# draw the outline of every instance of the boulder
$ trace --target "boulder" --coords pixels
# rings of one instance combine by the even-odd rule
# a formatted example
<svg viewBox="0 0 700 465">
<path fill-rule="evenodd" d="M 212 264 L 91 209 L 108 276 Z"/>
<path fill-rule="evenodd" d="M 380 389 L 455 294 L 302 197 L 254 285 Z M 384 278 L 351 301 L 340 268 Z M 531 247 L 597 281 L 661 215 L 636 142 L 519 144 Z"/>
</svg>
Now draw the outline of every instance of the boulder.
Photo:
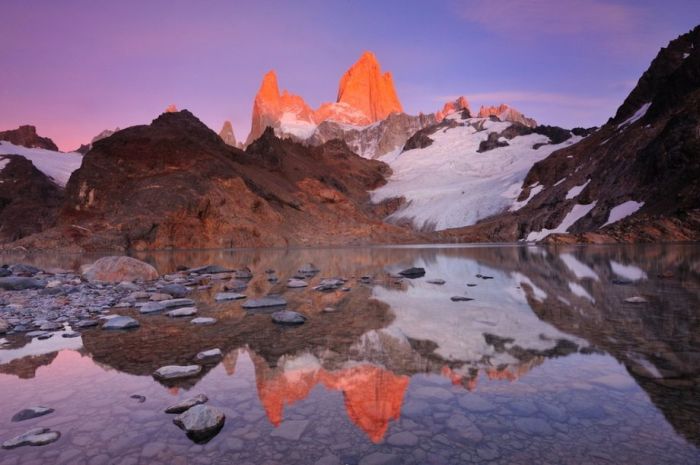
<svg viewBox="0 0 700 465">
<path fill-rule="evenodd" d="M 187 410 L 173 419 L 173 421 L 177 426 L 186 431 L 189 437 L 197 442 L 204 442 L 217 434 L 223 426 L 225 421 L 225 415 L 220 411 L 202 404 L 191 407 Z"/>
<path fill-rule="evenodd" d="M 280 324 L 294 325 L 301 324 L 305 322 L 307 318 L 303 315 L 297 312 L 286 310 L 276 312 L 271 315 L 273 322 Z"/>
<path fill-rule="evenodd" d="M 11 419 L 12 422 L 17 422 L 35 418 L 49 414 L 55 411 L 53 410 L 55 409 L 41 406 L 34 406 L 22 410 L 16 413 Z"/>
<path fill-rule="evenodd" d="M 108 256 L 100 259 L 86 269 L 83 273 L 84 278 L 91 282 L 119 283 L 123 281 L 128 281 L 132 282 L 138 280 L 145 281 L 149 281 L 157 279 L 159 275 L 156 269 L 148 263 L 126 256 Z"/>
<path fill-rule="evenodd" d="M 170 406 L 165 409 L 165 413 L 174 414 L 179 414 L 184 412 L 196 405 L 204 404 L 208 401 L 208 397 L 204 394 L 200 394 L 190 398 L 185 399 Z"/>
<path fill-rule="evenodd" d="M 200 365 L 189 365 L 185 366 L 175 365 L 167 365 L 169 366 L 164 366 L 158 369 L 153 373 L 153 377 L 160 380 L 168 380 L 192 377 L 200 373 L 202 369 Z"/>
<path fill-rule="evenodd" d="M 102 327 L 103 330 L 118 330 L 136 328 L 140 326 L 138 321 L 130 317 L 126 316 L 117 316 L 114 318 L 108 319 Z"/>
</svg>

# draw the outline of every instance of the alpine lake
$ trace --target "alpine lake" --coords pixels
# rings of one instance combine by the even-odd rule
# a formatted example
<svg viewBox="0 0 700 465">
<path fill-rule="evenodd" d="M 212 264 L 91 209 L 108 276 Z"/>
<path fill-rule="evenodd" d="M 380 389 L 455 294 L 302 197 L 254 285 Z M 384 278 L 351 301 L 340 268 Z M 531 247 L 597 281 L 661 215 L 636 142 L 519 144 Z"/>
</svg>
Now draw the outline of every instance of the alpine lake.
<svg viewBox="0 0 700 465">
<path fill-rule="evenodd" d="M 553 247 L 528 245 L 420 246 L 185 251 L 136 253 L 134 257 L 154 265 L 161 276 L 158 282 L 119 287 L 80 282 L 79 266 L 94 262 L 98 255 L 24 254 L 3 255 L 0 263 L 33 265 L 59 278 L 58 292 L 0 290 L 0 318 L 20 319 L 25 329 L 0 336 L 0 443 L 37 428 L 56 433 L 49 444 L 0 449 L 0 465 L 209 464 L 399 465 L 404 464 L 700 464 L 700 246 L 692 244 Z M 168 407 L 201 394 L 226 420 L 203 438 L 189 435 L 175 424 Z M 185 285 L 198 313 L 174 318 L 163 311 L 139 311 L 166 283 Z M 163 379 L 153 375 L 160 367 L 198 365 L 196 373 L 183 378 Z M 137 328 L 112 331 L 100 328 L 112 315 L 126 315 L 138 321 Z M 285 308 L 305 316 L 302 324 L 277 324 L 270 315 Z M 273 294 L 287 305 L 244 309 L 248 302 Z M 52 412 L 17 421 L 18 412 L 41 405 Z M 81 314 L 100 322 L 93 327 L 76 327 Z M 225 288 L 246 297 L 221 301 Z M 197 353 L 220 348 L 209 358 L 197 359 Z M 59 321 L 43 333 L 31 327 Z M 190 323 L 195 318 L 214 318 L 201 325 Z"/>
</svg>

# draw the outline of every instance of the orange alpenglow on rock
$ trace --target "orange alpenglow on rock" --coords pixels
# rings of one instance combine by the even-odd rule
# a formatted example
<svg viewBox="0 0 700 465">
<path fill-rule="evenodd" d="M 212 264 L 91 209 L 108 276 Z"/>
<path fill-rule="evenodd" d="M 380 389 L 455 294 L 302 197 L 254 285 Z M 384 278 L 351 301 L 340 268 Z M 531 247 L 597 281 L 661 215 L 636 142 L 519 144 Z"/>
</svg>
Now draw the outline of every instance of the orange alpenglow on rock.
<svg viewBox="0 0 700 465">
<path fill-rule="evenodd" d="M 302 138 L 310 136 L 309 128 L 327 120 L 354 125 L 367 125 L 386 118 L 391 113 L 404 111 L 395 90 L 391 74 L 387 72 L 383 74 L 375 55 L 366 51 L 361 57 L 341 78 L 336 103 L 324 103 L 315 111 L 308 106 L 302 97 L 285 91 L 280 94 L 276 75 L 273 70 L 266 74 L 254 101 L 252 115 L 251 131 L 246 141 L 246 145 L 258 138 L 268 126 L 276 128 L 282 123 L 295 128 L 296 134 Z"/>
<path fill-rule="evenodd" d="M 435 115 L 438 122 L 442 121 L 448 115 L 466 110 L 470 113 L 471 112 L 469 104 L 465 96 L 461 96 L 453 101 L 449 101 L 445 103 L 442 110 L 437 111 Z"/>
<path fill-rule="evenodd" d="M 171 104 L 167 106 L 165 110 L 166 113 L 173 113 L 178 111 L 178 110 L 175 104 Z"/>
<path fill-rule="evenodd" d="M 529 127 L 536 127 L 537 123 L 534 119 L 525 117 L 522 113 L 506 104 L 502 104 L 498 106 L 481 106 L 478 115 L 479 118 L 487 118 L 493 115 L 503 121 L 519 123 Z"/>
<path fill-rule="evenodd" d="M 246 145 L 257 139 L 264 131 L 268 127 L 276 127 L 285 114 L 289 114 L 293 119 L 311 124 L 314 124 L 313 110 L 306 104 L 302 97 L 290 93 L 286 91 L 280 94 L 276 73 L 271 69 L 264 77 L 254 101 L 252 113 L 251 131 L 246 141 Z"/>
</svg>

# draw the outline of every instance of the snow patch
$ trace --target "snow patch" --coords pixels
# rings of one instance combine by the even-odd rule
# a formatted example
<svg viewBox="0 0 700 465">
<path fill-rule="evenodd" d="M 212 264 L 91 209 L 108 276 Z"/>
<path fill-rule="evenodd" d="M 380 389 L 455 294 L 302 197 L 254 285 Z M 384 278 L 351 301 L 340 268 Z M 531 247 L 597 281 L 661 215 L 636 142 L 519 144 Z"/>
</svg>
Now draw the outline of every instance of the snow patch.
<svg viewBox="0 0 700 465">
<path fill-rule="evenodd" d="M 568 282 L 568 286 L 572 293 L 582 298 L 585 298 L 595 304 L 595 299 L 580 285 L 576 283 L 572 282 Z"/>
<path fill-rule="evenodd" d="M 534 294 L 534 298 L 540 302 L 544 302 L 547 298 L 546 292 L 541 289 L 534 284 L 529 278 L 522 274 L 515 271 L 512 275 L 515 281 L 521 284 L 525 284 L 532 288 Z"/>
<path fill-rule="evenodd" d="M 509 139 L 509 146 L 501 147 L 481 153 L 477 152 L 480 143 L 486 140 L 490 132 L 500 132 L 509 127 L 511 123 L 473 118 L 466 120 L 466 125 L 448 129 L 432 135 L 434 142 L 426 148 L 409 150 L 397 156 L 379 158 L 389 164 L 393 172 L 386 185 L 372 192 L 372 201 L 377 203 L 390 198 L 405 197 L 406 204 L 387 218 L 391 221 L 410 220 L 418 228 L 441 230 L 471 225 L 482 219 L 508 210 L 516 204 L 522 183 L 533 164 L 568 144 L 571 140 L 558 145 L 550 145 L 548 137 L 538 134 L 530 134 Z M 547 143 L 538 150 L 533 150 L 532 145 Z M 478 131 L 472 125 L 483 124 L 483 131 Z M 572 141 L 577 143 L 581 138 L 577 136 Z"/>
<path fill-rule="evenodd" d="M 647 275 L 644 271 L 637 267 L 633 265 L 625 265 L 615 261 L 611 260 L 610 263 L 611 268 L 614 274 L 623 278 L 633 281 L 637 281 L 647 279 Z"/>
<path fill-rule="evenodd" d="M 529 203 L 529 201 L 533 198 L 544 189 L 544 186 L 537 183 L 533 186 L 531 186 L 529 196 L 525 200 L 521 201 L 517 201 L 510 207 L 509 211 L 516 211 L 520 209 Z M 513 198 L 510 194 L 512 192 L 511 188 L 502 194 L 507 198 Z M 519 190 L 520 183 L 517 183 L 513 185 L 517 186 Z"/>
<path fill-rule="evenodd" d="M 29 148 L 15 145 L 5 141 L 0 141 L 0 155 L 19 155 L 31 161 L 35 167 L 54 180 L 59 185 L 64 187 L 73 171 L 79 168 L 82 162 L 82 155 L 78 153 L 65 153 L 37 148 Z"/>
<path fill-rule="evenodd" d="M 651 104 L 651 102 L 643 104 L 630 118 L 618 125 L 617 129 L 620 129 L 624 127 L 632 124 L 640 119 L 645 115 Z"/>
<path fill-rule="evenodd" d="M 586 187 L 590 182 L 590 179 L 583 184 L 579 186 L 575 186 L 568 191 L 566 197 L 564 197 L 568 200 L 573 199 L 579 195 Z"/>
<path fill-rule="evenodd" d="M 599 281 L 599 276 L 588 266 L 581 262 L 575 257 L 571 254 L 565 253 L 558 256 L 565 264 L 574 274 L 578 279 L 590 278 L 596 281 Z"/>
<path fill-rule="evenodd" d="M 598 201 L 595 201 L 587 205 L 582 205 L 578 204 L 574 206 L 570 212 L 568 213 L 559 226 L 554 229 L 549 229 L 545 228 L 537 232 L 531 231 L 527 236 L 526 241 L 538 241 L 543 239 L 550 234 L 557 233 L 566 233 L 570 227 L 580 219 L 585 216 L 594 208 Z"/>
<path fill-rule="evenodd" d="M 644 202 L 638 202 L 629 200 L 611 209 L 609 215 L 607 222 L 601 227 L 603 227 L 621 220 L 637 212 L 644 204 Z"/>
<path fill-rule="evenodd" d="M 4 169 L 9 163 L 10 160 L 6 158 L 2 158 L 1 160 L 0 158 L 0 172 L 4 170 Z"/>
</svg>

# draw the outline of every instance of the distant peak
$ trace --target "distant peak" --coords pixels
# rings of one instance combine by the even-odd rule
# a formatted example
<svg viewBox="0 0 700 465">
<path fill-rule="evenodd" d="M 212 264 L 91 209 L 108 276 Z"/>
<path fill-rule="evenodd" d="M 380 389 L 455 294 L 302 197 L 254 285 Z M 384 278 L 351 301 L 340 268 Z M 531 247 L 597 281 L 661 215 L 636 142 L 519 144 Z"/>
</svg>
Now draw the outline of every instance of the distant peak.
<svg viewBox="0 0 700 465">
<path fill-rule="evenodd" d="M 171 104 L 167 106 L 165 110 L 166 113 L 173 113 L 178 111 L 178 110 L 175 104 Z"/>
</svg>

